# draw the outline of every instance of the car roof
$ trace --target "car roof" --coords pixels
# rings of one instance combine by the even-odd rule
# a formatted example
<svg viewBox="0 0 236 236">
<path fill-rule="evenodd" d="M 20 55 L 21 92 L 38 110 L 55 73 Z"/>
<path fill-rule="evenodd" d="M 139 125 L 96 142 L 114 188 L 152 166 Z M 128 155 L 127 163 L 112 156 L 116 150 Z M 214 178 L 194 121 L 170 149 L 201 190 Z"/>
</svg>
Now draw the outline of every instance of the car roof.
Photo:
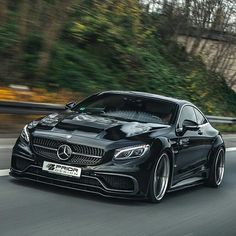
<svg viewBox="0 0 236 236">
<path fill-rule="evenodd" d="M 193 104 L 185 100 L 178 99 L 170 97 L 154 94 L 145 92 L 133 91 L 122 91 L 112 90 L 110 91 L 106 91 L 99 93 L 102 94 L 111 94 L 128 95 L 134 95 L 146 97 L 159 99 L 175 103 L 181 106 L 186 104 L 193 105 Z"/>
</svg>

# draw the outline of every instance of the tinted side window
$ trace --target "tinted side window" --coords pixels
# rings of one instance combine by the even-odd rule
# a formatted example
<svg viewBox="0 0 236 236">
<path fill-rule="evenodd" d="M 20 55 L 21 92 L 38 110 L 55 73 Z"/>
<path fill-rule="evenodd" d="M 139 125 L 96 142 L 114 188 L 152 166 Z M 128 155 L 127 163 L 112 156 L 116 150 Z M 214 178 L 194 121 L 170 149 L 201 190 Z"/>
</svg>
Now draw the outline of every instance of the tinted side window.
<svg viewBox="0 0 236 236">
<path fill-rule="evenodd" d="M 205 124 L 207 121 L 203 115 L 196 109 L 194 109 L 194 110 L 196 114 L 197 119 L 197 123 L 200 125 Z"/>
<path fill-rule="evenodd" d="M 191 120 L 192 121 L 197 122 L 196 116 L 194 111 L 193 107 L 189 106 L 185 106 L 182 110 L 181 114 L 180 115 L 179 123 L 179 127 L 182 127 L 183 121 L 187 119 L 187 120 Z"/>
</svg>

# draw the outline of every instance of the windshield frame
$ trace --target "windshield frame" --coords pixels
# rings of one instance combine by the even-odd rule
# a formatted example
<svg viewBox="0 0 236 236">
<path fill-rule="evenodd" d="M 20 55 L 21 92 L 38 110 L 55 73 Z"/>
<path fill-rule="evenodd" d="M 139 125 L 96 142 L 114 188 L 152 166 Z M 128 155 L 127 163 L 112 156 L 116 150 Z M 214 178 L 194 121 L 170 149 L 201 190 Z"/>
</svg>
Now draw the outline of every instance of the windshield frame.
<svg viewBox="0 0 236 236">
<path fill-rule="evenodd" d="M 147 99 L 159 101 L 164 102 L 168 104 L 168 103 L 175 106 L 175 110 L 173 111 L 172 116 L 169 122 L 169 124 L 162 124 L 171 126 L 174 124 L 175 124 L 177 116 L 179 109 L 179 104 L 175 102 L 171 101 L 167 99 L 164 99 L 152 96 L 148 96 L 137 94 L 127 93 L 121 94 L 123 93 L 117 93 L 111 92 L 113 93 L 106 92 L 102 92 L 104 93 L 97 93 L 90 96 L 86 98 L 77 104 L 72 110 L 76 112 L 80 112 L 79 109 L 81 106 L 85 106 L 83 104 L 89 103 L 91 101 L 99 97 L 116 95 L 133 97 L 137 99 Z M 101 113 L 101 116 L 115 118 L 113 119 L 119 119 L 119 117 L 115 117 L 107 115 L 107 116 L 105 114 Z M 147 122 L 137 121 L 135 122 L 146 123 L 150 123 L 152 122 Z M 161 123 L 157 123 L 155 124 L 160 124 L 161 126 Z M 132 121 L 130 120 L 126 119 L 129 121 Z M 98 115 L 100 114 L 95 114 Z"/>
</svg>

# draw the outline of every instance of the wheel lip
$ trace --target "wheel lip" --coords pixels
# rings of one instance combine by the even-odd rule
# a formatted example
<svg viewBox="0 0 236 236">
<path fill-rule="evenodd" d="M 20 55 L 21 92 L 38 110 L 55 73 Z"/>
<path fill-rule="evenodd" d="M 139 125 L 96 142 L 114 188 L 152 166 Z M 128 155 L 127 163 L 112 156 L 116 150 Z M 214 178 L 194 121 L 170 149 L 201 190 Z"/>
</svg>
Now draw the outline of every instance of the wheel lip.
<svg viewBox="0 0 236 236">
<path fill-rule="evenodd" d="M 221 147 L 217 154 L 217 156 L 215 160 L 215 182 L 218 187 L 221 183 L 222 183 L 224 175 L 225 165 L 225 155 L 223 147 L 222 149 Z M 218 166 L 219 159 L 220 158 L 222 158 L 221 159 L 219 164 Z M 222 156 L 220 157 L 221 152 L 222 154 Z M 219 170 L 219 168 L 223 168 L 221 169 Z M 216 173 L 219 171 L 220 173 Z M 217 176 L 218 174 L 218 178 Z"/>
<path fill-rule="evenodd" d="M 168 186 L 170 171 L 170 162 L 168 154 L 164 153 L 160 156 L 160 157 L 157 163 L 156 164 L 154 171 L 154 174 L 153 179 L 154 177 L 153 184 L 153 190 L 154 196 L 157 201 L 160 201 L 164 196 L 166 192 Z M 168 176 L 164 183 L 162 184 L 160 193 L 157 196 L 156 194 L 157 190 L 156 192 L 156 185 L 155 178 L 157 169 L 161 161 L 164 157 L 166 158 L 166 162 L 165 165 L 167 164 L 167 166 L 164 166 L 167 168 L 167 176 Z"/>
</svg>

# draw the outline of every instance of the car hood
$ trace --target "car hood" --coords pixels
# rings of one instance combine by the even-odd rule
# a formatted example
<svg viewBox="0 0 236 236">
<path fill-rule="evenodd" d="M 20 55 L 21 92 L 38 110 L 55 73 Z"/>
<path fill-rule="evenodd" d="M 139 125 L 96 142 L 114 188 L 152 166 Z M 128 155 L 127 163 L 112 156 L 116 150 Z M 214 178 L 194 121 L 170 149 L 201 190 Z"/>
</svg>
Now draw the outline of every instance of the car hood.
<svg viewBox="0 0 236 236">
<path fill-rule="evenodd" d="M 113 141 L 140 136 L 146 136 L 151 133 L 171 127 L 163 124 L 149 123 L 144 123 L 133 121 L 126 121 L 106 116 L 86 114 L 87 113 L 67 112 L 62 113 L 58 113 L 52 114 L 42 119 L 38 124 L 37 129 L 50 130 L 50 132 L 64 133 L 62 132 L 70 133 L 74 135 L 86 137 L 91 138 L 113 140 Z"/>
</svg>

